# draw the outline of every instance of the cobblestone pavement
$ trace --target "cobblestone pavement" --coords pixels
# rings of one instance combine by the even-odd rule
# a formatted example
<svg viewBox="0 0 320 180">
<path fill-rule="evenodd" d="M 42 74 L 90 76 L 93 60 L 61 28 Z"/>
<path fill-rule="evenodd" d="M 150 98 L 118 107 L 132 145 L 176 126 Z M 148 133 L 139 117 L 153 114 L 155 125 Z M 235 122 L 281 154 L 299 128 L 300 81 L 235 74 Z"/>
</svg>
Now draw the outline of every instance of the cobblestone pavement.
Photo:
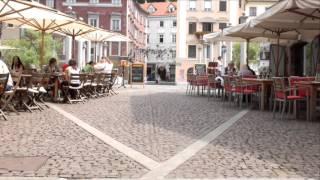
<svg viewBox="0 0 320 180">
<path fill-rule="evenodd" d="M 225 108 L 225 106 L 221 106 L 221 102 L 208 101 L 206 97 L 198 97 L 186 96 L 184 87 L 176 86 L 145 86 L 145 88 L 140 87 L 126 90 L 121 90 L 119 95 L 107 98 L 91 100 L 85 104 L 79 104 L 71 105 L 65 104 L 60 106 L 65 110 L 84 121 L 124 144 L 136 150 L 157 161 L 163 161 L 168 159 L 205 134 L 214 129 L 227 120 L 240 110 L 236 108 Z"/>
<path fill-rule="evenodd" d="M 320 122 L 315 122 L 311 123 L 303 121 L 287 120 L 272 120 L 272 113 L 254 111 L 247 114 L 244 118 L 240 120 L 232 127 L 226 131 L 209 145 L 167 176 L 173 178 L 202 178 L 247 177 L 256 178 L 260 177 L 269 178 L 297 178 L 306 177 L 320 179 Z"/>
<path fill-rule="evenodd" d="M 56 104 L 62 109 L 123 144 L 147 156 L 161 164 L 178 154 L 205 135 L 231 119 L 241 110 L 218 100 L 209 100 L 205 97 L 186 96 L 184 86 L 137 86 L 133 88 L 119 89 L 119 95 L 90 100 L 84 104 Z M 308 177 L 319 178 L 320 166 L 320 123 L 290 120 L 272 120 L 272 114 L 268 112 L 250 111 L 208 145 L 174 170 L 169 173 L 166 178 L 227 178 L 232 177 L 249 178 L 300 178 Z M 48 159 L 38 170 L 30 171 L 9 171 L 0 167 L 0 179 L 5 176 L 36 177 L 60 177 L 70 179 L 111 178 L 139 178 L 151 172 L 147 168 L 103 142 L 52 109 L 48 109 L 43 112 L 33 113 L 23 113 L 19 116 L 11 115 L 9 121 L 0 121 L 0 163 L 2 157 L 43 157 Z"/>
<path fill-rule="evenodd" d="M 98 138 L 94 137 L 54 111 L 50 109 L 40 113 L 23 113 L 19 116 L 11 115 L 9 121 L 0 120 L 0 157 L 47 157 L 48 159 L 45 163 L 39 170 L 27 171 L 9 171 L 6 169 L 0 169 L 0 176 L 24 176 L 29 177 L 33 176 L 40 177 L 48 176 L 51 177 L 84 178 L 88 177 L 92 178 L 121 177 L 139 177 L 148 171 L 144 167 L 129 158 L 111 147 L 103 143 Z"/>
</svg>

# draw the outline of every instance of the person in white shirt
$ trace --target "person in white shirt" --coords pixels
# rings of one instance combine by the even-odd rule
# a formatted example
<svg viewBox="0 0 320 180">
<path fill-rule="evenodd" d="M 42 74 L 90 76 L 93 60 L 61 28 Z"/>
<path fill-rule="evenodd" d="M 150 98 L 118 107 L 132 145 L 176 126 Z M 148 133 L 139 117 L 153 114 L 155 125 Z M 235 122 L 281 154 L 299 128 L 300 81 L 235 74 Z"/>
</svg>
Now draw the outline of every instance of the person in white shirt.
<svg viewBox="0 0 320 180">
<path fill-rule="evenodd" d="M 94 65 L 94 68 L 95 72 L 103 72 L 105 68 L 106 64 L 105 65 L 105 60 L 106 59 L 102 58 L 101 59 L 98 63 Z"/>
<path fill-rule="evenodd" d="M 0 73 L 2 74 L 6 74 L 8 73 L 9 75 L 6 87 L 6 89 L 4 90 L 9 91 L 12 89 L 12 88 L 14 84 L 13 85 L 13 81 L 8 67 L 2 59 L 2 56 L 0 51 Z"/>
<path fill-rule="evenodd" d="M 112 73 L 113 65 L 112 61 L 107 58 L 105 58 L 105 65 L 104 72 L 107 73 Z"/>
<path fill-rule="evenodd" d="M 77 64 L 75 60 L 71 59 L 70 61 L 69 59 L 69 65 L 66 69 L 65 74 L 66 80 L 69 81 L 70 85 L 78 85 L 80 84 L 80 80 L 76 80 L 72 81 L 70 80 L 71 74 L 80 74 L 80 70 L 77 66 Z"/>
</svg>

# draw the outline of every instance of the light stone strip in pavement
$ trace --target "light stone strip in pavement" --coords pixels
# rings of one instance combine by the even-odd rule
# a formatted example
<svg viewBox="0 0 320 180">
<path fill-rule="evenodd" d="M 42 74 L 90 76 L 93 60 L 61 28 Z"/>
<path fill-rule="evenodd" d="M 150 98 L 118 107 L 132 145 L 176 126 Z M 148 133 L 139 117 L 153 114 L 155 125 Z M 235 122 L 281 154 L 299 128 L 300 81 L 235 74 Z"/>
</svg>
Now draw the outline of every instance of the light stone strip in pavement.
<svg viewBox="0 0 320 180">
<path fill-rule="evenodd" d="M 85 130 L 101 140 L 105 143 L 116 149 L 147 168 L 150 170 L 152 170 L 159 166 L 160 164 L 152 159 L 133 149 L 123 144 L 93 127 L 76 117 L 51 103 L 47 103 L 49 107 L 55 110 Z"/>
<path fill-rule="evenodd" d="M 156 179 L 164 179 L 165 176 L 185 162 L 193 156 L 203 148 L 205 147 L 212 141 L 220 135 L 246 114 L 250 111 L 248 110 L 242 110 L 230 119 L 203 137 L 192 144 L 182 151 L 161 164 L 155 169 L 154 169 L 142 177 L 141 179 L 145 180 Z"/>
</svg>

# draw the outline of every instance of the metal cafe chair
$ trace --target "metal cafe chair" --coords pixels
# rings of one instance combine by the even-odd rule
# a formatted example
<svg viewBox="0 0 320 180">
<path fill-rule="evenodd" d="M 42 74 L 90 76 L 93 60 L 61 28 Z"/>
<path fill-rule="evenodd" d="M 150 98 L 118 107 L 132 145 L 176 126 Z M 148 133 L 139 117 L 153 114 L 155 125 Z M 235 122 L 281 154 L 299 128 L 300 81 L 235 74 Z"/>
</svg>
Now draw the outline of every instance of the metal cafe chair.
<svg viewBox="0 0 320 180">
<path fill-rule="evenodd" d="M 6 89 L 6 88 L 9 76 L 9 73 L 5 73 L 7 74 L 0 74 L 0 97 L 1 99 L 4 94 Z M 0 116 L 2 116 L 6 121 L 7 119 L 7 118 L 3 111 L 2 110 L 1 108 L 0 111 Z"/>
<path fill-rule="evenodd" d="M 19 74 L 16 78 L 15 76 L 15 83 L 14 87 L 10 90 L 9 91 L 5 91 L 1 98 L 1 103 L 3 104 L 1 108 L 1 111 L 8 110 L 10 110 L 18 114 L 19 114 L 17 110 L 15 108 L 14 97 L 16 94 L 17 90 L 19 87 L 22 75 L 23 74 Z"/>
</svg>

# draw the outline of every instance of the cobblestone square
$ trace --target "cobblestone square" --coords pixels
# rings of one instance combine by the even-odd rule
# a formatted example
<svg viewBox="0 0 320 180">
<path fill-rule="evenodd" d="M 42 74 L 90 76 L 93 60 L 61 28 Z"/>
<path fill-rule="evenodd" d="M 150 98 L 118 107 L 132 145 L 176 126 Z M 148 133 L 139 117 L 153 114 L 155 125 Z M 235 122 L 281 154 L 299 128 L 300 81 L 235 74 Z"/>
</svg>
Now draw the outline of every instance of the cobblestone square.
<svg viewBox="0 0 320 180">
<path fill-rule="evenodd" d="M 114 178 L 133 178 L 156 179 L 160 176 L 148 176 L 154 172 L 159 171 L 167 179 L 196 178 L 210 179 L 219 178 L 319 178 L 320 158 L 320 123 L 297 120 L 272 120 L 272 113 L 249 110 L 243 114 L 243 110 L 237 107 L 213 98 L 208 101 L 207 97 L 185 95 L 185 86 L 150 86 L 119 89 L 119 94 L 115 96 L 92 99 L 83 104 L 54 104 L 60 111 L 53 108 L 47 109 L 43 112 L 23 113 L 19 115 L 10 115 L 8 121 L 0 120 L 0 157 L 43 157 L 47 159 L 39 169 L 28 171 L 15 171 L 8 169 L 0 169 L 0 177 L 43 177 L 75 179 Z M 139 153 L 154 162 L 150 167 L 146 166 L 146 160 L 138 160 L 126 155 L 132 153 Z M 221 131 L 212 141 L 206 142 L 206 134 Z M 102 141 L 104 137 L 95 135 L 94 131 L 112 138 L 114 142 Z M 208 143 L 198 151 L 191 149 L 198 143 Z M 176 158 L 178 163 L 171 171 L 167 170 Z M 87 125 L 88 129 L 80 127 L 76 120 Z M 231 121 L 235 122 L 229 126 L 224 126 Z M 122 146 L 113 146 L 115 141 Z M 227 129 L 222 131 L 223 127 Z"/>
</svg>

